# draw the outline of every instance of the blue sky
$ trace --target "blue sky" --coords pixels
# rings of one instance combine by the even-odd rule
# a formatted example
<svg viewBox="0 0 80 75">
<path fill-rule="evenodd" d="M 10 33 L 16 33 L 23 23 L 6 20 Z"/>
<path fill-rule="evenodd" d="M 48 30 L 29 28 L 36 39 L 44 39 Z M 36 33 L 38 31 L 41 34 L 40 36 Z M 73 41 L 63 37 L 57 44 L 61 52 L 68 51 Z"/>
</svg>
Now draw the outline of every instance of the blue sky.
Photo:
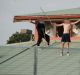
<svg viewBox="0 0 80 75">
<path fill-rule="evenodd" d="M 21 31 L 19 30 L 23 28 L 28 29 L 30 29 L 34 31 L 34 25 L 28 22 L 21 22 L 13 23 L 13 17 L 16 15 L 26 15 L 32 13 L 41 12 L 40 7 L 41 7 L 46 11 L 51 11 L 63 9 L 73 8 L 80 7 L 80 0 L 0 0 L 0 45 L 4 44 L 6 43 L 6 39 L 7 41 L 10 35 L 11 37 L 11 34 L 15 33 L 17 31 Z"/>
</svg>

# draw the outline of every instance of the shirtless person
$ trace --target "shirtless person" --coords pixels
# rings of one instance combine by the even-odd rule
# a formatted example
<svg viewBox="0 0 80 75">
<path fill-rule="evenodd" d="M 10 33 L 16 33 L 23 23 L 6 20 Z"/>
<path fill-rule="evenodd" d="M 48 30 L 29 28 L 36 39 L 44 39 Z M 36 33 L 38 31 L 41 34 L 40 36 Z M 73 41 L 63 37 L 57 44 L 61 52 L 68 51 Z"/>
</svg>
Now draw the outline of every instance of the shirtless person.
<svg viewBox="0 0 80 75">
<path fill-rule="evenodd" d="M 80 20 L 79 20 L 75 22 L 70 22 L 70 20 L 66 19 L 65 18 L 64 23 L 60 24 L 56 24 L 55 22 L 56 26 L 63 26 L 64 29 L 61 41 L 62 43 L 62 47 L 61 56 L 63 56 L 64 45 L 66 42 L 68 50 L 67 51 L 67 55 L 69 56 L 70 55 L 69 52 L 69 43 L 71 42 L 70 37 L 70 33 L 71 25 L 75 25 L 76 23 L 80 22 Z"/>
</svg>

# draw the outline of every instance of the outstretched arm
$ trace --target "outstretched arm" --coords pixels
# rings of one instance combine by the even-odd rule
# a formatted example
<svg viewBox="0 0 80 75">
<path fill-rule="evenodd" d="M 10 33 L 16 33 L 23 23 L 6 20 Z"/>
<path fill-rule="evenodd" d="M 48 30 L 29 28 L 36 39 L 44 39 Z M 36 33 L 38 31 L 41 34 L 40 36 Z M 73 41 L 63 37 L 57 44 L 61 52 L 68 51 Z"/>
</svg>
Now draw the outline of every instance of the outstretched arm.
<svg viewBox="0 0 80 75">
<path fill-rule="evenodd" d="M 59 26 L 63 26 L 63 23 L 59 24 L 55 23 L 53 23 L 54 25 Z"/>
<path fill-rule="evenodd" d="M 78 23 L 79 21 L 80 23 L 80 19 L 76 21 L 71 23 L 73 25 Z"/>
</svg>

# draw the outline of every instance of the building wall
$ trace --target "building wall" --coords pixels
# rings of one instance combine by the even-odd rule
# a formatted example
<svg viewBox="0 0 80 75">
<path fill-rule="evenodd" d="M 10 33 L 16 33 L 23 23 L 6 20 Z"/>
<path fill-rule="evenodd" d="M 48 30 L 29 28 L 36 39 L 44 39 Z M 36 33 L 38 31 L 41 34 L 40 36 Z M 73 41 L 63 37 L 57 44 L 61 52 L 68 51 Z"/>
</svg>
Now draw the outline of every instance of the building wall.
<svg viewBox="0 0 80 75">
<path fill-rule="evenodd" d="M 53 26 L 53 29 L 50 30 L 50 33 L 47 33 L 50 37 L 51 40 L 57 40 L 55 39 L 59 40 L 62 38 L 57 35 L 56 26 Z M 71 39 L 76 40 L 80 40 L 80 29 L 76 29 L 78 30 L 78 33 L 75 32 L 75 36 L 73 33 L 73 29 L 76 27 L 72 27 L 71 32 L 70 30 Z M 39 40 L 38 39 L 38 33 L 36 27 L 35 28 L 35 35 L 34 33 L 35 41 Z"/>
<path fill-rule="evenodd" d="M 25 33 L 32 34 L 32 30 L 26 29 L 21 29 L 20 33 Z"/>
</svg>

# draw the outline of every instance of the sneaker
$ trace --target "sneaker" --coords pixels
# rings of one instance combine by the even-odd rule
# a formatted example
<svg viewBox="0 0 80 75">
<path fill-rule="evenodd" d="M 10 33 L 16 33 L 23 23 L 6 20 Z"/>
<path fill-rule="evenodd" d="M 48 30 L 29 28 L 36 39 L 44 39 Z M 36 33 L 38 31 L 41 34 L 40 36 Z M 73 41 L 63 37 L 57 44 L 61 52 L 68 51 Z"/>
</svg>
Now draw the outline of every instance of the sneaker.
<svg viewBox="0 0 80 75">
<path fill-rule="evenodd" d="M 60 53 L 60 56 L 63 56 L 63 53 Z"/>
<path fill-rule="evenodd" d="M 70 56 L 69 52 L 67 52 L 67 56 Z"/>
</svg>

